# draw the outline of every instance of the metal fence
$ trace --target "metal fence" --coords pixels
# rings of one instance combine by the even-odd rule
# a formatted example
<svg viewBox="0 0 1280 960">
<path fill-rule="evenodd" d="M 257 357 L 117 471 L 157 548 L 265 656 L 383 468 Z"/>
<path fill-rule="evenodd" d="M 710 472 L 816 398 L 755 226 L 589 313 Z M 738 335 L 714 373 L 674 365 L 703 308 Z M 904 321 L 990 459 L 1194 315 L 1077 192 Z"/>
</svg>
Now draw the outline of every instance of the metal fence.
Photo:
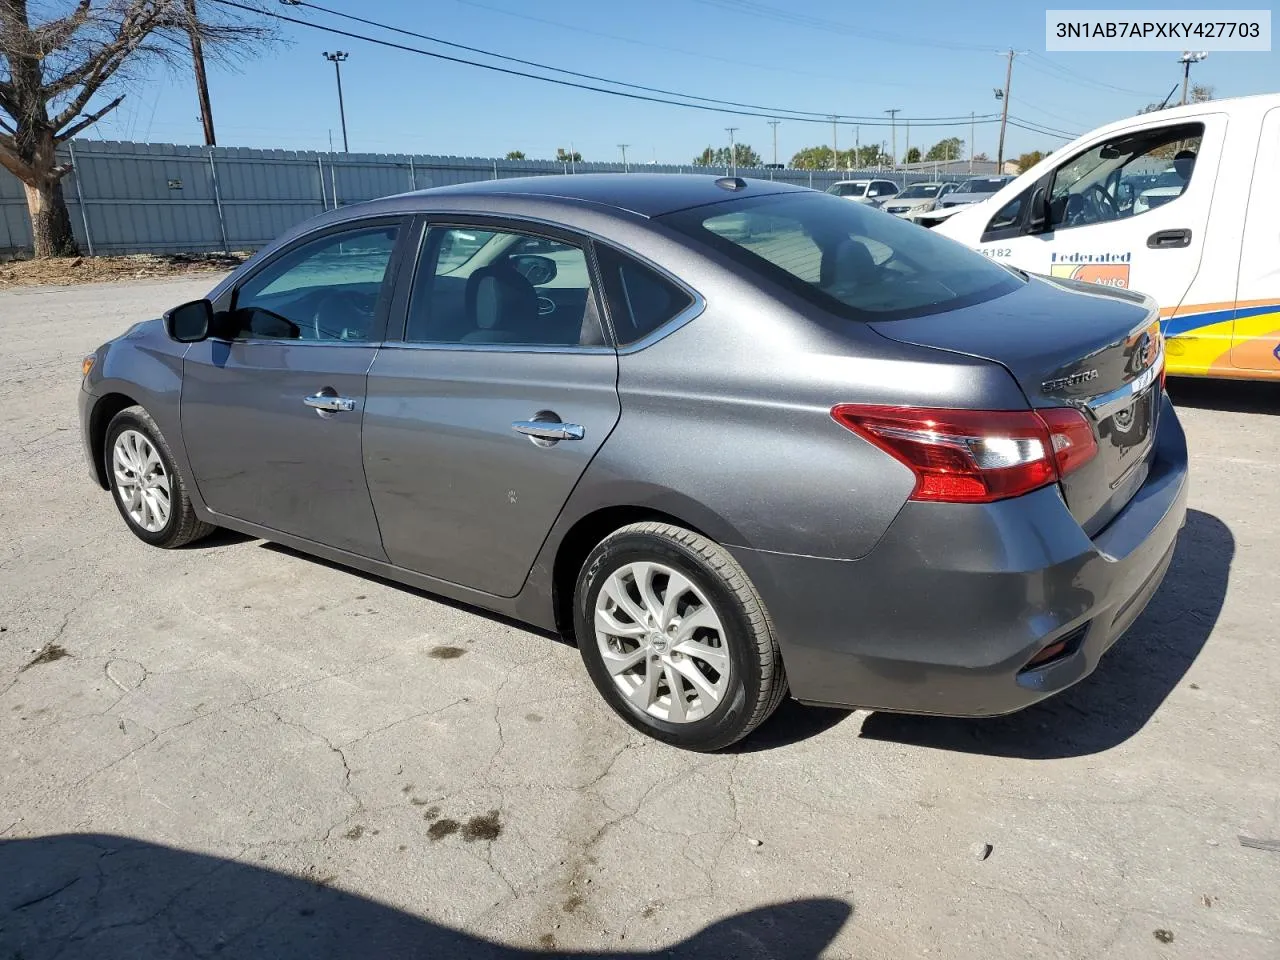
<svg viewBox="0 0 1280 960">
<path fill-rule="evenodd" d="M 480 180 L 542 175 L 625 172 L 622 164 L 375 154 L 345 154 L 78 140 L 64 146 L 61 157 L 75 168 L 62 182 L 80 249 L 93 254 L 201 252 L 257 249 L 293 225 L 327 209 L 406 191 Z M 30 250 L 31 237 L 24 192 L 20 181 L 0 169 L 0 255 Z M 932 179 L 933 171 L 830 171 L 739 169 L 738 174 L 824 189 L 841 178 L 880 176 L 902 184 Z M 629 166 L 629 172 L 725 174 L 723 168 L 645 164 Z M 940 179 L 963 180 L 962 173 L 939 175 Z"/>
</svg>

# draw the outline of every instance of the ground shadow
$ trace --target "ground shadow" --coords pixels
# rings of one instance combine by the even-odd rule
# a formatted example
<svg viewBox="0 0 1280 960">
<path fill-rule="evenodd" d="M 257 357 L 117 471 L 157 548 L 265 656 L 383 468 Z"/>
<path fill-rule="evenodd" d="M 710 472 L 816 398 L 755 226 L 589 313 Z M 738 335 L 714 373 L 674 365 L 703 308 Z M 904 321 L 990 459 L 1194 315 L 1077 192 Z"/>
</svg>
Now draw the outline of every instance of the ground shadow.
<svg viewBox="0 0 1280 960">
<path fill-rule="evenodd" d="M 1236 542 L 1227 526 L 1214 516 L 1191 509 L 1166 580 L 1143 614 L 1101 661 L 1094 673 L 1072 688 L 1022 712 L 1001 718 L 966 720 L 873 713 L 864 720 L 861 737 L 963 752 L 1034 759 L 1051 759 L 1087 755 L 1113 748 L 1139 732 L 1185 675 L 1207 641 L 1219 617 L 1225 596 Z"/>
<path fill-rule="evenodd" d="M 485 958 L 504 960 L 558 956 L 589 958 L 767 958 L 816 960 L 838 934 L 852 913 L 852 906 L 837 899 L 807 899 L 767 906 L 719 920 L 690 938 L 654 951 L 578 952 L 558 947 L 553 928 L 529 930 L 527 940 L 543 949 L 505 946 L 331 887 L 332 878 L 288 875 L 237 861 L 191 853 L 118 836 L 83 834 L 0 841 L 0 958 L 29 960 L 139 960 L 216 957 L 225 960 L 434 960 Z M 443 908 L 458 892 L 439 889 L 431 898 Z"/>
<path fill-rule="evenodd" d="M 208 536 L 192 542 L 179 549 L 188 550 L 211 549 L 230 546 L 248 542 L 257 538 L 246 534 L 223 527 L 218 527 Z"/>
<path fill-rule="evenodd" d="M 1167 388 L 1175 406 L 1236 412 L 1280 415 L 1280 389 L 1275 382 L 1237 381 L 1174 377 L 1167 380 Z"/>
<path fill-rule="evenodd" d="M 804 705 L 787 697 L 770 718 L 747 737 L 726 749 L 725 753 L 754 753 L 789 746 L 819 735 L 852 717 L 852 712 L 848 710 Z"/>
</svg>

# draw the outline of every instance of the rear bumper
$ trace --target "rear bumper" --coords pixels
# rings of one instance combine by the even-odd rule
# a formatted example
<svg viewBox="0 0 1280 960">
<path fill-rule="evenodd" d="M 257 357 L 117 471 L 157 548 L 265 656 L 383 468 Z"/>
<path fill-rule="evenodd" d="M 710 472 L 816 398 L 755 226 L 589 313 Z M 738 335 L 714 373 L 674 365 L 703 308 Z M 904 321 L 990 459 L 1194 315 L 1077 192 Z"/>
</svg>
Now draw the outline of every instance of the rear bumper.
<svg viewBox="0 0 1280 960">
<path fill-rule="evenodd" d="M 1092 541 L 1073 519 L 1055 486 L 1016 499 L 985 505 L 907 503 L 877 546 L 863 559 L 845 561 L 731 548 L 755 584 L 771 614 L 794 697 L 807 702 L 914 713 L 986 717 L 1020 710 L 1082 679 L 1140 614 L 1163 581 L 1186 513 L 1188 474 L 1185 436 L 1166 396 L 1149 478 L 1125 508 Z M 1070 636 L 1067 654 L 1035 670 L 1025 666 L 1045 645 Z"/>
</svg>

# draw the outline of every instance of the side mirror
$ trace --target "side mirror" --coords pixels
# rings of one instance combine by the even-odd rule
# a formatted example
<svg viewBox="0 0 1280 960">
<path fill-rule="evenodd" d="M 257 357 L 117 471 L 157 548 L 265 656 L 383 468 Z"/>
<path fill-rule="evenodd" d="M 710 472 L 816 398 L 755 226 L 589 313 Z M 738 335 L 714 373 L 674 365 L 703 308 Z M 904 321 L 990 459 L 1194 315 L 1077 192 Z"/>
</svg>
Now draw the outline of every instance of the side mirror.
<svg viewBox="0 0 1280 960">
<path fill-rule="evenodd" d="M 556 262 L 548 257 L 530 254 L 512 256 L 509 261 L 512 267 L 534 286 L 544 285 L 552 281 L 558 275 L 558 268 Z"/>
<path fill-rule="evenodd" d="M 1041 233 L 1049 230 L 1050 212 L 1047 197 L 1047 189 L 1043 185 L 1034 189 L 1030 202 L 1030 207 L 1026 224 L 1026 232 L 1031 233 Z"/>
<path fill-rule="evenodd" d="M 163 321 L 166 332 L 170 338 L 180 343 L 192 343 L 202 341 L 208 337 L 213 318 L 212 304 L 206 299 L 200 299 L 183 304 L 170 310 L 164 314 Z"/>
</svg>

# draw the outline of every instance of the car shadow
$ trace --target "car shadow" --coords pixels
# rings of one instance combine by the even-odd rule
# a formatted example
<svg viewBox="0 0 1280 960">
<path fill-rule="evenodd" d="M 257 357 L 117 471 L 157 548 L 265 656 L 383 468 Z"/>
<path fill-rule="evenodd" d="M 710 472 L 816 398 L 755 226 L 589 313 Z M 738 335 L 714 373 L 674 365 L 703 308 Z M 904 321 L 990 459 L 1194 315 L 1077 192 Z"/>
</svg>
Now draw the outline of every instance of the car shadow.
<svg viewBox="0 0 1280 960">
<path fill-rule="evenodd" d="M 1172 377 L 1167 382 L 1167 388 L 1174 406 L 1234 412 L 1280 415 L 1280 390 L 1275 382 L 1241 381 Z"/>
<path fill-rule="evenodd" d="M 218 956 L 219 960 L 445 960 L 449 958 L 508 960 L 556 956 L 603 958 L 819 958 L 851 916 L 854 909 L 843 900 L 815 898 L 773 904 L 717 920 L 689 938 L 656 950 L 581 952 L 558 947 L 555 920 L 525 931 L 525 938 L 543 949 L 508 947 L 336 888 L 335 879 L 314 871 L 291 875 L 239 861 L 199 854 L 118 836 L 70 834 L 0 842 L 0 957 L 113 960 Z M 431 900 L 441 911 L 465 891 L 433 888 Z"/>
<path fill-rule="evenodd" d="M 1094 673 L 1072 688 L 1016 714 L 990 719 L 956 719 L 872 713 L 863 722 L 861 737 L 952 751 L 1029 759 L 1056 759 L 1096 754 L 1119 745 L 1141 730 L 1185 675 L 1211 635 L 1224 603 L 1236 543 L 1229 529 L 1219 518 L 1191 509 L 1165 581 L 1142 615 L 1100 661 Z"/>
</svg>

